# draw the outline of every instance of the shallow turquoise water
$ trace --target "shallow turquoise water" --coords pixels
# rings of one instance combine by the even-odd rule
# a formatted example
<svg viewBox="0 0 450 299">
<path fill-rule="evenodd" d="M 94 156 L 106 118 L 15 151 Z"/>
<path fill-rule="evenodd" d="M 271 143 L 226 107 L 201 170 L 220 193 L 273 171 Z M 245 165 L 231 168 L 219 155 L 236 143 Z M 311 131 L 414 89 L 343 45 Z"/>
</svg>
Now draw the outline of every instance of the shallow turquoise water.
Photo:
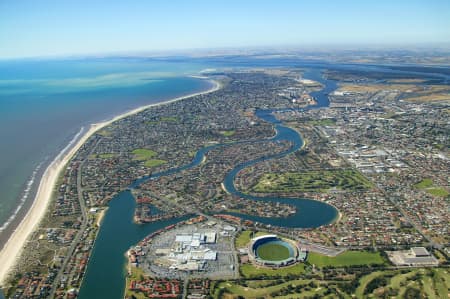
<svg viewBox="0 0 450 299">
<path fill-rule="evenodd" d="M 3 245 L 10 230 L 20 219 L 30 204 L 39 183 L 39 179 L 46 167 L 53 159 L 83 127 L 87 129 L 89 124 L 108 119 L 116 115 L 140 106 L 207 89 L 211 85 L 206 81 L 184 76 L 201 71 L 202 64 L 175 63 L 152 61 L 111 59 L 95 60 L 54 61 L 0 61 L 0 247 Z M 18 206 L 22 206 L 11 226 L 6 227 L 5 223 L 14 215 Z M 27 183 L 33 182 L 27 190 Z"/>
</svg>

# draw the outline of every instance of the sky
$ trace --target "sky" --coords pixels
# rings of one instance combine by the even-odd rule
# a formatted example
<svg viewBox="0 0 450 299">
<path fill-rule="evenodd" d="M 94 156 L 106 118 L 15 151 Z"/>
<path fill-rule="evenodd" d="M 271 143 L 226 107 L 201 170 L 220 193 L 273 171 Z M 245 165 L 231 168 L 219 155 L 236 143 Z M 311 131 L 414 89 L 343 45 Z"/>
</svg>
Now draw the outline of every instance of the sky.
<svg viewBox="0 0 450 299">
<path fill-rule="evenodd" d="M 386 45 L 400 46 L 450 44 L 450 0 L 312 0 L 307 1 L 299 0 L 135 0 L 118 1 L 109 0 L 0 0 L 0 58 L 101 54 L 140 51 L 168 51 L 190 49 L 296 46 L 301 47 L 325 45 L 330 46 L 363 45 L 375 46 Z"/>
</svg>

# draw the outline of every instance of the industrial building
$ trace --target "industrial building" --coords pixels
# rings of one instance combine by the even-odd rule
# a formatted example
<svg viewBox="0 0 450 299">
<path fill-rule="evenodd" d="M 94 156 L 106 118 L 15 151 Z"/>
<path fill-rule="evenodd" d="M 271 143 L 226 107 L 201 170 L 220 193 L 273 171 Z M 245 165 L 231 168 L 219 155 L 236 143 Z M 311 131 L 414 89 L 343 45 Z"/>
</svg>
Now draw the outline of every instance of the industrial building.
<svg viewBox="0 0 450 299">
<path fill-rule="evenodd" d="M 401 251 L 388 251 L 386 252 L 389 258 L 392 263 L 398 266 L 438 266 L 439 262 L 431 253 L 429 253 L 427 249 L 423 247 L 413 247 L 409 250 Z"/>
<path fill-rule="evenodd" d="M 217 251 L 210 249 L 207 245 L 216 243 L 217 237 L 217 233 L 214 231 L 207 231 L 202 233 L 197 232 L 177 234 L 170 248 L 160 248 L 155 252 L 159 257 L 155 262 L 161 266 L 165 266 L 172 270 L 199 271 L 203 270 L 207 261 L 213 261 L 217 260 Z"/>
</svg>

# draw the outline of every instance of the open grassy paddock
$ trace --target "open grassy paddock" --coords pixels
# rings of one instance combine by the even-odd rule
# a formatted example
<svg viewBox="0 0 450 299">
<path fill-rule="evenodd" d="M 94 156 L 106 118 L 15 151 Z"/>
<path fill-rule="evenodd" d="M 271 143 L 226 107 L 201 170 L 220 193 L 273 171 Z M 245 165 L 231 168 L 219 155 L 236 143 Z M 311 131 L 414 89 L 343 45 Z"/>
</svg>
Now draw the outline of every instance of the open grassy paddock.
<svg viewBox="0 0 450 299">
<path fill-rule="evenodd" d="M 423 190 L 432 195 L 438 197 L 446 197 L 450 195 L 449 191 L 442 187 L 434 185 L 433 181 L 429 178 L 425 178 L 419 182 L 414 185 L 414 187 L 418 189 Z"/>
<path fill-rule="evenodd" d="M 133 160 L 142 161 L 144 162 L 144 166 L 149 167 L 149 168 L 159 166 L 163 164 L 167 163 L 167 161 L 160 159 L 153 159 L 159 154 L 153 150 L 143 148 L 137 149 L 136 149 L 131 152 L 134 156 Z"/>
<path fill-rule="evenodd" d="M 132 151 L 133 156 L 134 154 L 134 159 L 137 160 L 142 161 L 150 159 L 158 155 L 157 154 L 155 151 L 147 149 L 142 148 L 140 149 L 136 149 Z"/>
<path fill-rule="evenodd" d="M 154 167 L 162 165 L 166 163 L 167 163 L 167 161 L 159 159 L 152 159 L 145 161 L 144 164 L 146 167 Z"/>
<path fill-rule="evenodd" d="M 148 121 L 145 123 L 148 125 L 152 125 L 160 123 L 174 123 L 178 122 L 178 118 L 176 117 L 161 117 L 160 119 Z"/>
<path fill-rule="evenodd" d="M 308 253 L 308 257 L 307 260 L 310 264 L 314 264 L 318 267 L 335 267 L 356 266 L 361 265 L 384 264 L 388 262 L 383 258 L 379 252 L 355 251 L 347 251 L 342 253 L 335 257 L 331 257 L 312 252 Z"/>
<path fill-rule="evenodd" d="M 235 130 L 230 130 L 226 131 L 222 131 L 221 134 L 226 137 L 230 137 L 234 135 L 235 135 Z"/>
</svg>

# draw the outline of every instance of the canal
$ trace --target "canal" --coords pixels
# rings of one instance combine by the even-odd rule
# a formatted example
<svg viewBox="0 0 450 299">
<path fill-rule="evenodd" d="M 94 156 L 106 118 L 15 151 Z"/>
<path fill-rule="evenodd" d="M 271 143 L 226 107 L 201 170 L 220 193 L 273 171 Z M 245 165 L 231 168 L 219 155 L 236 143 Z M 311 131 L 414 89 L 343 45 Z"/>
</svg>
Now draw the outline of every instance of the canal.
<svg viewBox="0 0 450 299">
<path fill-rule="evenodd" d="M 186 219 L 187 217 L 178 218 L 146 224 L 133 224 L 133 217 L 135 206 L 135 201 L 130 191 L 125 191 L 120 193 L 112 199 L 99 231 L 83 283 L 80 290 L 79 298 L 83 299 L 96 298 L 123 298 L 125 286 L 126 264 L 125 252 L 149 234 L 167 226 Z M 286 218 L 271 218 L 232 213 L 245 219 L 278 226 L 297 228 L 309 228 L 329 224 L 337 218 L 338 212 L 333 206 L 314 200 L 299 198 L 265 197 L 256 197 L 245 194 L 236 189 L 234 185 L 234 179 L 238 172 L 247 167 L 265 160 L 281 158 L 298 150 L 303 146 L 303 141 L 297 131 L 283 125 L 273 114 L 274 110 L 257 110 L 256 115 L 262 120 L 272 123 L 275 127 L 277 134 L 270 139 L 247 141 L 242 141 L 234 143 L 214 145 L 200 149 L 196 154 L 192 162 L 186 165 L 150 175 L 137 180 L 130 185 L 130 189 L 136 188 L 147 181 L 179 172 L 199 165 L 208 151 L 221 146 L 228 146 L 239 143 L 278 141 L 288 141 L 293 145 L 284 152 L 249 161 L 238 165 L 227 174 L 224 181 L 225 189 L 234 195 L 249 199 L 276 202 L 296 206 L 296 213 Z M 305 72 L 305 78 L 317 81 L 323 84 L 324 88 L 320 91 L 312 93 L 318 103 L 314 108 L 328 107 L 329 103 L 327 95 L 336 89 L 336 83 L 323 78 L 320 70 L 312 69 Z"/>
</svg>

